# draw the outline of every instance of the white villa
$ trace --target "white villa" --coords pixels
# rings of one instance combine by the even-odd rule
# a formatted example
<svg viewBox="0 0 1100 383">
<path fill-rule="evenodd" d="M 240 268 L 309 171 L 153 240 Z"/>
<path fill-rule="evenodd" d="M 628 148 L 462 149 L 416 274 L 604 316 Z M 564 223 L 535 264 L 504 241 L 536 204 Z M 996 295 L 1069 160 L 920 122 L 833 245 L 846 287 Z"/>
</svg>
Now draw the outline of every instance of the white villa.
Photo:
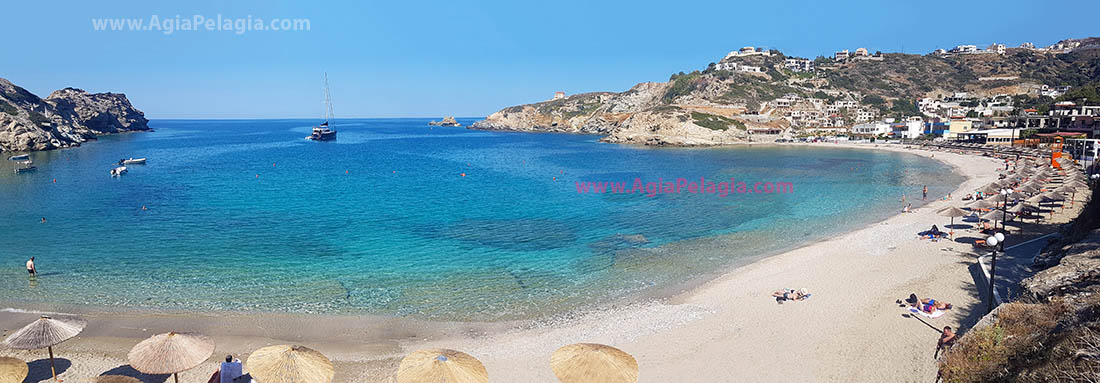
<svg viewBox="0 0 1100 383">
<path fill-rule="evenodd" d="M 761 48 L 755 48 L 751 46 L 747 46 L 740 49 L 741 50 L 731 51 L 725 58 L 727 59 L 733 57 L 743 57 L 759 55 L 764 56 L 771 56 L 771 51 Z"/>
<path fill-rule="evenodd" d="M 786 68 L 792 71 L 797 72 L 812 71 L 814 67 L 813 61 L 808 59 L 802 58 L 786 58 L 784 64 Z"/>
</svg>

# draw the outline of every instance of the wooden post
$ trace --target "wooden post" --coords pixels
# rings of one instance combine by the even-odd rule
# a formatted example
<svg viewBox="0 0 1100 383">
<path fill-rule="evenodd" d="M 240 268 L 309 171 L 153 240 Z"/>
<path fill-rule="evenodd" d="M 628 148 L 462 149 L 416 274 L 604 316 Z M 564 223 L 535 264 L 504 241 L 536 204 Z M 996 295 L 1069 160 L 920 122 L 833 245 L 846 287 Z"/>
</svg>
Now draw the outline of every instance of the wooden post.
<svg viewBox="0 0 1100 383">
<path fill-rule="evenodd" d="M 175 383 L 179 383 L 178 377 L 178 373 L 174 373 L 173 375 L 175 380 Z"/>
<path fill-rule="evenodd" d="M 50 363 L 51 371 L 54 380 L 57 381 L 57 377 L 54 362 L 54 356 L 52 350 L 52 346 L 48 346 L 48 350 L 50 359 Z"/>
</svg>

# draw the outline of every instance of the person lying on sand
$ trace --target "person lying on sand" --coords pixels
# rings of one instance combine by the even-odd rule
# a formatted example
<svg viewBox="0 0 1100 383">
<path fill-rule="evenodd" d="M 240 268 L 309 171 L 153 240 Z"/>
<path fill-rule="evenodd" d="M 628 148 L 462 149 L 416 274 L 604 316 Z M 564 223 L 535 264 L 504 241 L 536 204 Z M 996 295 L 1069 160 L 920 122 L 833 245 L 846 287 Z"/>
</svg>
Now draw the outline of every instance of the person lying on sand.
<svg viewBox="0 0 1100 383">
<path fill-rule="evenodd" d="M 942 302 L 931 298 L 917 299 L 916 294 L 911 294 L 909 298 L 906 299 L 906 303 L 915 308 L 927 313 L 932 313 L 938 310 L 947 310 L 953 307 L 950 303 Z"/>
<path fill-rule="evenodd" d="M 773 292 L 772 296 L 775 297 L 777 302 L 781 303 L 786 300 L 799 301 L 807 298 L 811 295 L 806 288 L 801 288 L 797 290 L 791 289 L 776 290 L 778 291 Z"/>
</svg>

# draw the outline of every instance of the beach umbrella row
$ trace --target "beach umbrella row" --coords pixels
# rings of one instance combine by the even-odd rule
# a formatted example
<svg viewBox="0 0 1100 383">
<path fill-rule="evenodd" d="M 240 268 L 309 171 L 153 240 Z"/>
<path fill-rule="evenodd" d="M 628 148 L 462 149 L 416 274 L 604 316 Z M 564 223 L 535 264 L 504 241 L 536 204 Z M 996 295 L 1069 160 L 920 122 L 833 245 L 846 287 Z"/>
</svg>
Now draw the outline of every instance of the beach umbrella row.
<svg viewBox="0 0 1100 383">
<path fill-rule="evenodd" d="M 637 381 L 638 365 L 632 356 L 614 347 L 590 343 L 579 343 L 559 348 L 551 357 L 551 366 L 558 378 L 564 383 L 632 383 Z M 199 366 L 212 355 L 215 347 L 214 342 L 204 335 L 185 332 L 170 332 L 151 336 L 135 345 L 126 358 L 135 370 L 148 374 L 170 374 L 179 383 L 178 373 Z M 299 345 L 275 345 L 253 351 L 246 362 L 251 376 L 262 383 L 329 383 L 333 378 L 335 370 L 331 361 L 318 351 Z M 438 382 L 467 383 L 486 383 L 489 375 L 483 364 L 468 354 L 450 349 L 427 349 L 413 352 L 401 361 L 397 374 L 398 383 Z M 53 359 L 52 347 L 79 334 L 88 322 L 77 318 L 55 318 L 43 316 L 4 339 L 3 345 L 11 348 L 28 350 L 46 348 L 50 350 L 51 370 L 56 381 Z M 28 374 L 28 365 L 18 358 L 0 357 L 0 383 L 22 382 Z M 126 376 L 105 375 L 94 378 L 93 383 L 136 383 L 138 379 Z M 960 209 L 952 208 L 946 214 L 967 214 Z"/>
</svg>

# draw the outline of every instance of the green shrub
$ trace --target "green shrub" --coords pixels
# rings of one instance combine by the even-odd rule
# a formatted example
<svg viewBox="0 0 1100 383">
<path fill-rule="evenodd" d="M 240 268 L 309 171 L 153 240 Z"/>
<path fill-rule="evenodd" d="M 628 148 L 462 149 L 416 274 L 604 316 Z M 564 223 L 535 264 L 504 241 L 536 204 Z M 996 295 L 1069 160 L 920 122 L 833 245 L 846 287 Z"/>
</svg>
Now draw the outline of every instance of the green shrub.
<svg viewBox="0 0 1100 383">
<path fill-rule="evenodd" d="M 43 126 L 51 122 L 50 120 L 40 113 L 33 111 L 29 111 L 29 116 L 31 121 L 36 125 Z"/>
<path fill-rule="evenodd" d="M 14 116 L 18 115 L 18 111 L 15 107 L 3 100 L 0 100 L 0 111 Z"/>
<path fill-rule="evenodd" d="M 745 129 L 745 125 L 739 121 L 724 117 L 710 114 L 692 111 L 691 113 L 691 117 L 696 125 L 704 127 L 713 130 L 723 131 L 728 130 L 729 125 L 733 125 L 741 129 Z"/>
</svg>

